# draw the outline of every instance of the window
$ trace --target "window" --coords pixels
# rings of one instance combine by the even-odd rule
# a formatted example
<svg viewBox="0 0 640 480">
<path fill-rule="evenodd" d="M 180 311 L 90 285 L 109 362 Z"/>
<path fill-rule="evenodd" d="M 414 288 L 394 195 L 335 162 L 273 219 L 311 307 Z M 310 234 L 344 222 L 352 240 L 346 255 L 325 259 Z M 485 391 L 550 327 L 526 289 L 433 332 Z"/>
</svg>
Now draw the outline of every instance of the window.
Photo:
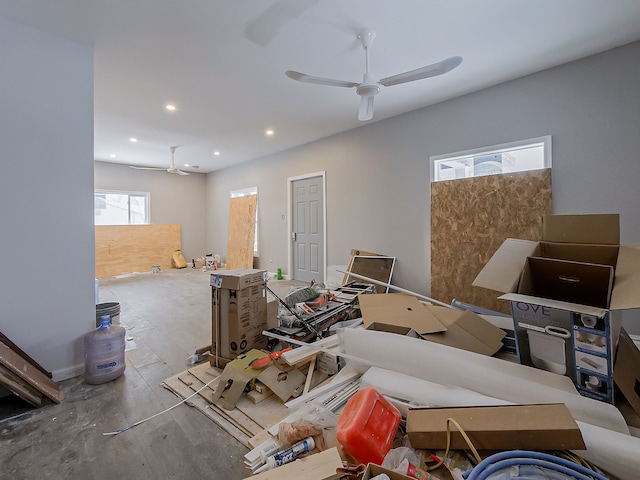
<svg viewBox="0 0 640 480">
<path fill-rule="evenodd" d="M 230 198 L 234 198 L 246 196 L 251 195 L 256 195 L 257 197 L 258 192 L 257 187 L 251 187 L 246 189 L 231 191 L 230 194 Z M 258 205 L 256 200 L 256 214 L 254 232 L 254 256 L 258 257 Z"/>
<path fill-rule="evenodd" d="M 489 147 L 450 154 L 431 157 L 431 181 L 433 182 L 507 173 L 535 170 L 551 167 L 551 136 L 537 138 Z"/>
<path fill-rule="evenodd" d="M 149 192 L 144 192 L 94 191 L 94 211 L 95 225 L 121 225 L 146 224 L 150 223 L 149 212 Z"/>
</svg>

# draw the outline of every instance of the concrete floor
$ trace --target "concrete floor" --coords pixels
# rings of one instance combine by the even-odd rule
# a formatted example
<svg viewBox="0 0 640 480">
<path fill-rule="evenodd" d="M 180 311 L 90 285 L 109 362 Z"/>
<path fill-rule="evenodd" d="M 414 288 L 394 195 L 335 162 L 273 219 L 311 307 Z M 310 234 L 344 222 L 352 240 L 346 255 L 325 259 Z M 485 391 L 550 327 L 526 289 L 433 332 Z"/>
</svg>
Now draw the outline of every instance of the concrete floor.
<svg viewBox="0 0 640 480">
<path fill-rule="evenodd" d="M 60 405 L 52 404 L 36 409 L 29 408 L 13 395 L 0 400 L 3 420 L 0 420 L 0 477 L 10 479 L 129 479 L 202 478 L 233 480 L 245 478 L 248 474 L 243 467 L 243 457 L 247 449 L 196 409 L 185 404 L 116 436 L 104 436 L 103 432 L 114 431 L 158 413 L 178 402 L 178 397 L 160 385 L 163 380 L 187 369 L 186 358 L 198 348 L 209 345 L 211 340 L 210 272 L 188 268 L 181 270 L 167 270 L 157 274 L 143 273 L 120 279 L 111 278 L 100 281 L 100 302 L 120 302 L 120 322 L 137 347 L 126 352 L 127 366 L 124 375 L 113 381 L 95 386 L 84 384 L 82 376 L 61 382 L 66 397 Z M 269 285 L 279 294 L 289 292 L 290 283 L 272 280 Z"/>
</svg>

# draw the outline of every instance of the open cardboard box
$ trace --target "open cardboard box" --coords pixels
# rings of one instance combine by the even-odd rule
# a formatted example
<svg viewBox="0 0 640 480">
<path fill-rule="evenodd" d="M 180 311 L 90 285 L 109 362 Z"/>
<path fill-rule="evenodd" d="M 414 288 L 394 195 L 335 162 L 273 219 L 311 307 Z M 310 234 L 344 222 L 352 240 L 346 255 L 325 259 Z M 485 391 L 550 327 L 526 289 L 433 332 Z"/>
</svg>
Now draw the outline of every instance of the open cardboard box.
<svg viewBox="0 0 640 480">
<path fill-rule="evenodd" d="M 504 331 L 495 326 L 469 310 L 463 311 L 437 306 L 425 305 L 414 296 L 400 293 L 384 294 L 364 295 L 359 297 L 360 306 L 364 327 L 412 336 L 416 333 L 423 339 L 466 350 L 487 355 L 491 355 L 497 352 L 502 346 L 502 339 L 505 335 Z"/>
<path fill-rule="evenodd" d="M 543 405 L 513 405 L 468 407 L 414 408 L 410 409 L 407 415 L 407 434 L 413 448 L 420 449 L 447 449 L 447 424 L 449 418 L 453 418 L 463 429 L 476 449 L 489 450 L 511 450 L 515 449 L 538 450 L 564 450 L 573 449 L 582 450 L 586 448 L 579 428 L 566 406 L 562 404 L 547 404 Z M 468 445 L 460 432 L 454 425 L 450 425 L 450 449 L 469 449 Z"/>
<path fill-rule="evenodd" d="M 546 215 L 543 219 L 542 239 L 538 241 L 506 239 L 475 279 L 473 285 L 504 293 L 500 298 L 510 301 L 515 332 L 517 353 L 520 363 L 569 376 L 583 395 L 613 403 L 613 360 L 621 326 L 621 310 L 640 308 L 640 244 L 619 246 L 619 217 L 616 213 L 590 215 Z"/>
</svg>

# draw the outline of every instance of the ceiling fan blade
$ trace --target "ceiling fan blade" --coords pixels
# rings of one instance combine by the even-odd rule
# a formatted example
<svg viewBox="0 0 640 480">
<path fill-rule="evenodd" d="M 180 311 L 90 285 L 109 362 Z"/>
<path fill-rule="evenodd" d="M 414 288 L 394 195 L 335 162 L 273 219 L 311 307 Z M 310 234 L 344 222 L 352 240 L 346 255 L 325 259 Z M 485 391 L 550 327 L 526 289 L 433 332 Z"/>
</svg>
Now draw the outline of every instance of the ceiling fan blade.
<svg viewBox="0 0 640 480">
<path fill-rule="evenodd" d="M 351 82 L 335 79 L 320 77 L 312 76 L 295 71 L 290 70 L 285 72 L 286 76 L 294 80 L 307 83 L 350 88 L 359 86 L 359 84 L 355 82 Z"/>
<path fill-rule="evenodd" d="M 374 95 L 368 96 L 362 96 L 361 98 L 358 117 L 358 120 L 363 121 L 369 120 L 373 118 Z"/>
<path fill-rule="evenodd" d="M 261 46 L 265 46 L 271 42 L 285 25 L 293 20 L 315 5 L 319 0 L 279 0 L 265 10 L 256 18 L 250 21 L 246 24 L 243 36 L 254 43 Z"/>
<path fill-rule="evenodd" d="M 388 77 L 380 80 L 379 83 L 385 86 L 391 86 L 427 78 L 444 74 L 459 66 L 462 61 L 462 57 L 458 56 L 454 56 L 437 63 L 399 74 Z"/>
<path fill-rule="evenodd" d="M 134 166 L 130 165 L 130 168 L 142 170 L 166 170 L 165 168 L 157 167 L 146 167 Z"/>
<path fill-rule="evenodd" d="M 180 174 L 178 175 L 182 175 L 184 176 L 189 175 L 189 173 L 179 170 L 178 170 L 174 173 Z"/>
</svg>

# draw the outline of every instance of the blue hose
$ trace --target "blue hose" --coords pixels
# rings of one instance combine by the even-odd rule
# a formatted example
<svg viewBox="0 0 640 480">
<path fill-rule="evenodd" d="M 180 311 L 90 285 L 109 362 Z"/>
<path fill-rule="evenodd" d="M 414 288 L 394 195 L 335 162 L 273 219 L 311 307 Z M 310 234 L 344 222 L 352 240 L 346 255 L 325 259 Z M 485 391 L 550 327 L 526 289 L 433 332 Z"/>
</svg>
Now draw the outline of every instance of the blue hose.
<svg viewBox="0 0 640 480">
<path fill-rule="evenodd" d="M 580 465 L 560 457 L 539 452 L 531 451 L 514 450 L 502 452 L 491 456 L 482 461 L 470 471 L 466 472 L 463 476 L 468 480 L 485 480 L 491 475 L 503 469 L 518 465 L 528 465 L 540 467 L 544 469 L 557 472 L 579 480 L 610 480 L 600 474 Z M 521 477 L 509 477 L 515 480 L 519 478 L 525 480 L 532 477 Z"/>
</svg>

